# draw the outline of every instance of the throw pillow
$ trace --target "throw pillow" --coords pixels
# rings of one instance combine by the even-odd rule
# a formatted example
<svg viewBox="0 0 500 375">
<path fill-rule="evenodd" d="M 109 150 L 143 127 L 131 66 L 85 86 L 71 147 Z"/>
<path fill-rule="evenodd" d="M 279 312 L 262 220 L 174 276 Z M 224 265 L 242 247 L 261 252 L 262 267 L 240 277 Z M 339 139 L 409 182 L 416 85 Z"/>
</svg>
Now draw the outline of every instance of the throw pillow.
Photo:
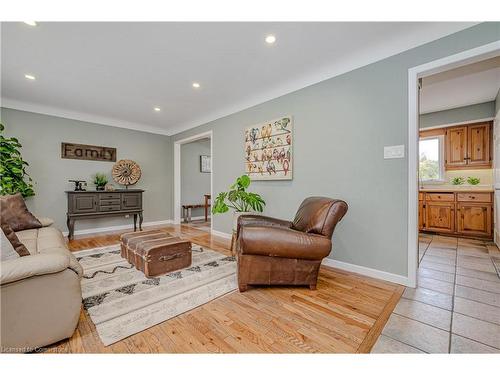
<svg viewBox="0 0 500 375">
<path fill-rule="evenodd" d="M 0 207 L 2 218 L 2 224 L 8 224 L 15 232 L 23 230 L 40 228 L 43 226 L 38 219 L 32 214 L 28 210 L 21 194 L 19 193 L 12 195 L 0 196 Z"/>
<path fill-rule="evenodd" d="M 2 223 L 1 225 L 1 229 L 4 234 L 13 247 L 15 251 L 19 254 L 20 257 L 30 255 L 30 254 L 26 247 L 22 244 L 13 230 L 9 225 Z"/>
<path fill-rule="evenodd" d="M 8 260 L 12 259 L 19 258 L 19 255 L 15 250 L 13 246 L 8 239 L 3 231 L 4 230 L 0 230 L 0 253 L 1 257 L 0 258 L 2 262 Z"/>
</svg>

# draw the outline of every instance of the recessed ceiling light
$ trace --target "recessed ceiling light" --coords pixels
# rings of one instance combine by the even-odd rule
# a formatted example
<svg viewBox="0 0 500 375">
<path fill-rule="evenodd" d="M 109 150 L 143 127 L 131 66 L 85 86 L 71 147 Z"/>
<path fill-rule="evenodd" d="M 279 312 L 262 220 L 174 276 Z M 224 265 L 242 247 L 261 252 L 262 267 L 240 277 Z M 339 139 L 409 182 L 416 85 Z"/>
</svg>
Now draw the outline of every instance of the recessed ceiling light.
<svg viewBox="0 0 500 375">
<path fill-rule="evenodd" d="M 34 21 L 24 21 L 24 23 L 30 26 L 37 26 L 37 23 Z"/>
<path fill-rule="evenodd" d="M 158 112 L 161 111 L 161 108 L 157 107 L 154 107 L 154 111 Z"/>
<path fill-rule="evenodd" d="M 24 75 L 26 79 L 33 80 L 37 79 L 36 78 L 35 76 L 28 74 L 26 74 Z"/>
<path fill-rule="evenodd" d="M 276 37 L 273 35 L 267 35 L 265 39 L 266 43 L 270 44 L 274 44 L 276 40 Z"/>
<path fill-rule="evenodd" d="M 197 82 L 195 82 L 191 85 L 195 88 L 200 88 L 200 84 Z"/>
</svg>

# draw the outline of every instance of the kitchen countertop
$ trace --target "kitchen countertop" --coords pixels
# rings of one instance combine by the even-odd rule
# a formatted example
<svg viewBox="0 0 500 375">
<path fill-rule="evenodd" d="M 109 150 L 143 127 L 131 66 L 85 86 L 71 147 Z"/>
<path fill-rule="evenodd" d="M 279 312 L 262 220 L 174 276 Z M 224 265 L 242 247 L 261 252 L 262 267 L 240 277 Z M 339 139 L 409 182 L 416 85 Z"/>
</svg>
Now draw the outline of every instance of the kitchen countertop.
<svg viewBox="0 0 500 375">
<path fill-rule="evenodd" d="M 468 185 L 437 185 L 435 186 L 424 186 L 423 188 L 419 188 L 419 192 L 481 192 L 490 193 L 494 192 L 493 186 L 489 185 L 480 185 L 476 186 Z"/>
</svg>

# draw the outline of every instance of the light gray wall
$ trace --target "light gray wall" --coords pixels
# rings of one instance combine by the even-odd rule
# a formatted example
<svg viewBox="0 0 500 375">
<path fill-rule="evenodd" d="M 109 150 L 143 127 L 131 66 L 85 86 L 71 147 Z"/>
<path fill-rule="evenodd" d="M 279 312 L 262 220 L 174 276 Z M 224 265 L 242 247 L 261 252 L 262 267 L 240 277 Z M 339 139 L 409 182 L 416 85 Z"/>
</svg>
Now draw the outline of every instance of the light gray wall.
<svg viewBox="0 0 500 375">
<path fill-rule="evenodd" d="M 67 207 L 65 191 L 73 189 L 73 183 L 68 183 L 68 179 L 80 179 L 89 181 L 88 189 L 96 188 L 90 183 L 92 175 L 98 172 L 106 173 L 111 183 L 111 174 L 112 162 L 89 161 L 61 159 L 61 142 L 68 142 L 115 147 L 117 151 L 117 160 L 125 158 L 135 160 L 141 167 L 142 177 L 135 187 L 145 189 L 143 205 L 145 222 L 172 219 L 173 183 L 173 155 L 170 137 L 56 117 L 3 108 L 1 112 L 2 121 L 6 128 L 5 135 L 17 137 L 22 145 L 22 157 L 29 163 L 28 172 L 36 183 L 35 188 L 36 196 L 27 199 L 28 206 L 34 213 L 53 218 L 57 227 L 65 231 L 67 230 L 65 222 Z M 75 230 L 129 224 L 133 220 L 118 217 L 95 220 L 77 221 Z"/>
<path fill-rule="evenodd" d="M 482 103 L 447 110 L 428 113 L 420 115 L 420 128 L 424 128 L 450 124 L 483 119 L 493 117 L 495 117 L 495 101 L 488 102 Z"/>
<path fill-rule="evenodd" d="M 181 204 L 197 204 L 204 203 L 204 194 L 210 194 L 211 188 L 210 184 L 211 174 L 200 172 L 200 155 L 210 155 L 210 139 L 203 139 L 194 142 L 183 144 L 181 146 Z M 192 217 L 199 216 L 204 216 L 204 208 L 192 209 Z"/>
<path fill-rule="evenodd" d="M 284 115 L 292 115 L 294 120 L 294 177 L 293 181 L 253 182 L 251 189 L 261 194 L 267 202 L 265 214 L 291 219 L 303 198 L 313 195 L 323 195 L 346 200 L 349 204 L 349 211 L 335 231 L 333 250 L 330 257 L 337 260 L 407 276 L 407 252 L 408 158 L 383 160 L 383 147 L 389 145 L 408 144 L 408 68 L 415 66 L 500 39 L 500 23 L 485 23 L 386 59 L 217 120 L 174 136 L 175 140 L 213 129 L 213 147 L 212 151 L 214 194 L 227 189 L 236 177 L 244 173 L 244 127 Z M 231 213 L 214 216 L 214 229 L 228 233 L 231 229 Z"/>
<path fill-rule="evenodd" d="M 497 93 L 495 101 L 495 114 L 497 114 L 500 110 L 500 89 Z"/>
</svg>

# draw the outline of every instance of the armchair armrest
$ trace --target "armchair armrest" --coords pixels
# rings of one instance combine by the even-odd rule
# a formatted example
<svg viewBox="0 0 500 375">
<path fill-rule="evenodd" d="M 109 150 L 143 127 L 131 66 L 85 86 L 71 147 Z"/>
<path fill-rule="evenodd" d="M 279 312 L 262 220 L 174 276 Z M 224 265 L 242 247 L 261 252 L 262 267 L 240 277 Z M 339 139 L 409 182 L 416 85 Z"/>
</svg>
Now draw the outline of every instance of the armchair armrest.
<svg viewBox="0 0 500 375">
<path fill-rule="evenodd" d="M 244 226 L 241 229 L 239 240 L 239 249 L 242 255 L 258 255 L 314 260 L 320 260 L 327 256 L 331 250 L 332 244 L 329 238 L 319 235 L 306 233 L 283 227 Z"/>
<path fill-rule="evenodd" d="M 292 221 L 283 220 L 267 216 L 257 215 L 247 214 L 249 215 L 242 215 L 238 218 L 237 227 L 237 237 L 239 237 L 241 227 L 249 225 L 254 226 L 278 227 L 291 228 L 292 224 Z"/>
<path fill-rule="evenodd" d="M 44 253 L 12 259 L 2 262 L 0 268 L 0 284 L 2 285 L 35 276 L 60 272 L 70 267 L 70 259 L 68 255 L 57 253 Z"/>
</svg>

